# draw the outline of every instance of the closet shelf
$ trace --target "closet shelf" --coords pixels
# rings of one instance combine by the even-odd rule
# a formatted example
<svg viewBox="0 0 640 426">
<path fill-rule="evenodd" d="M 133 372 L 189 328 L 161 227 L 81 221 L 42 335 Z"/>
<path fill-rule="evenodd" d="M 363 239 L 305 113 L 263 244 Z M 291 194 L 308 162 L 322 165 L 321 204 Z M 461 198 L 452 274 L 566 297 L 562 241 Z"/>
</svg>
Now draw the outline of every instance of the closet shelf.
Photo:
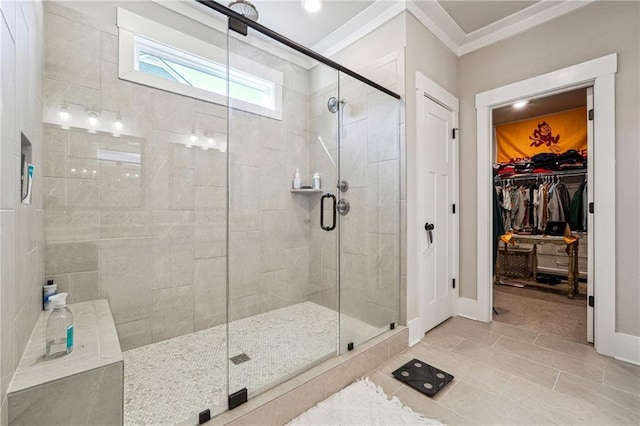
<svg viewBox="0 0 640 426">
<path fill-rule="evenodd" d="M 551 176 L 552 177 L 556 176 L 560 177 L 577 176 L 587 176 L 587 169 L 574 169 L 572 170 L 561 170 L 549 172 L 541 173 L 529 173 L 515 174 L 507 177 L 495 176 L 494 181 L 516 180 L 537 179 L 535 178 L 547 177 Z"/>
</svg>

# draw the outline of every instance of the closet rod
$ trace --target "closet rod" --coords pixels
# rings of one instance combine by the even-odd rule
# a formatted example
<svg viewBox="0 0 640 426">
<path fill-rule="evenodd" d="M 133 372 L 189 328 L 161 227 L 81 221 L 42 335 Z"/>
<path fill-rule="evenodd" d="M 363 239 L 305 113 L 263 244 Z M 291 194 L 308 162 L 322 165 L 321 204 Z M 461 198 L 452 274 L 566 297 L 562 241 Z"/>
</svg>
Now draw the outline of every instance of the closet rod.
<svg viewBox="0 0 640 426">
<path fill-rule="evenodd" d="M 494 181 L 519 180 L 532 180 L 540 178 L 549 177 L 553 177 L 557 176 L 559 177 L 582 176 L 587 176 L 587 169 L 581 169 L 579 170 L 574 170 L 556 171 L 544 173 L 539 173 L 533 174 L 529 173 L 525 174 L 517 174 L 507 177 L 494 176 Z"/>
</svg>

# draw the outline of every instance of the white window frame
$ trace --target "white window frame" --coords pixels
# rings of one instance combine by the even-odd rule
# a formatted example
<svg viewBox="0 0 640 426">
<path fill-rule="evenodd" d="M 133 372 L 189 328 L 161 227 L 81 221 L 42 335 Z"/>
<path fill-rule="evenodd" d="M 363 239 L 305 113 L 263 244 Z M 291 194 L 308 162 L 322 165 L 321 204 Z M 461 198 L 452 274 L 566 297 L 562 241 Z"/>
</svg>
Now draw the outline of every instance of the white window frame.
<svg viewBox="0 0 640 426">
<path fill-rule="evenodd" d="M 229 73 L 239 81 L 250 79 L 254 76 L 251 71 L 260 70 L 260 76 L 256 76 L 252 83 L 261 84 L 262 79 L 274 83 L 271 95 L 272 102 L 266 107 L 235 98 L 229 98 L 224 94 L 217 93 L 139 71 L 138 62 L 138 45 L 148 40 L 158 52 L 161 45 L 167 46 L 165 51 L 171 56 L 184 52 L 193 63 L 201 62 L 203 66 L 209 61 L 219 64 L 226 70 L 227 56 L 226 50 L 118 7 L 117 20 L 119 39 L 119 59 L 118 64 L 119 78 L 125 80 L 170 92 L 206 101 L 275 119 L 282 120 L 282 98 L 283 76 L 282 72 L 230 52 L 228 56 L 231 65 Z"/>
</svg>

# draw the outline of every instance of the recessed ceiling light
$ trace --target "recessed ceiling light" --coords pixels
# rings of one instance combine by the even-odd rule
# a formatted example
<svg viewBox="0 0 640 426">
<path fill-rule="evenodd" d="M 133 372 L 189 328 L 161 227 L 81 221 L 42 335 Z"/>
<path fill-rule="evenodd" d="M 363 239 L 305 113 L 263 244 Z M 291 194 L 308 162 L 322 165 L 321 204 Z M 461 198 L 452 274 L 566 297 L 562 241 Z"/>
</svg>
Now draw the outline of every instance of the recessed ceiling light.
<svg viewBox="0 0 640 426">
<path fill-rule="evenodd" d="M 527 102 L 529 101 L 518 101 L 512 106 L 515 108 L 522 108 L 529 103 Z"/>
<path fill-rule="evenodd" d="M 321 9 L 322 5 L 322 0 L 302 0 L 302 5 L 303 7 L 307 12 L 314 13 L 318 12 Z"/>
</svg>

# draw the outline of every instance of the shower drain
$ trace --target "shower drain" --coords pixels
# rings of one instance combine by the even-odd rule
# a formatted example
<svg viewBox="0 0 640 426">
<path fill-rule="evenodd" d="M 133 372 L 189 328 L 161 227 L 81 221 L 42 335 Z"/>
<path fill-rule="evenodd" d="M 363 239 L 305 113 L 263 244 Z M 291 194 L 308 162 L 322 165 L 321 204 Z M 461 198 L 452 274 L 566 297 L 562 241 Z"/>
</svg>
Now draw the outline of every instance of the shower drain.
<svg viewBox="0 0 640 426">
<path fill-rule="evenodd" d="M 234 356 L 230 358 L 231 362 L 233 362 L 235 366 L 236 365 L 243 363 L 250 360 L 251 358 L 245 353 L 241 353 L 241 354 Z"/>
</svg>

